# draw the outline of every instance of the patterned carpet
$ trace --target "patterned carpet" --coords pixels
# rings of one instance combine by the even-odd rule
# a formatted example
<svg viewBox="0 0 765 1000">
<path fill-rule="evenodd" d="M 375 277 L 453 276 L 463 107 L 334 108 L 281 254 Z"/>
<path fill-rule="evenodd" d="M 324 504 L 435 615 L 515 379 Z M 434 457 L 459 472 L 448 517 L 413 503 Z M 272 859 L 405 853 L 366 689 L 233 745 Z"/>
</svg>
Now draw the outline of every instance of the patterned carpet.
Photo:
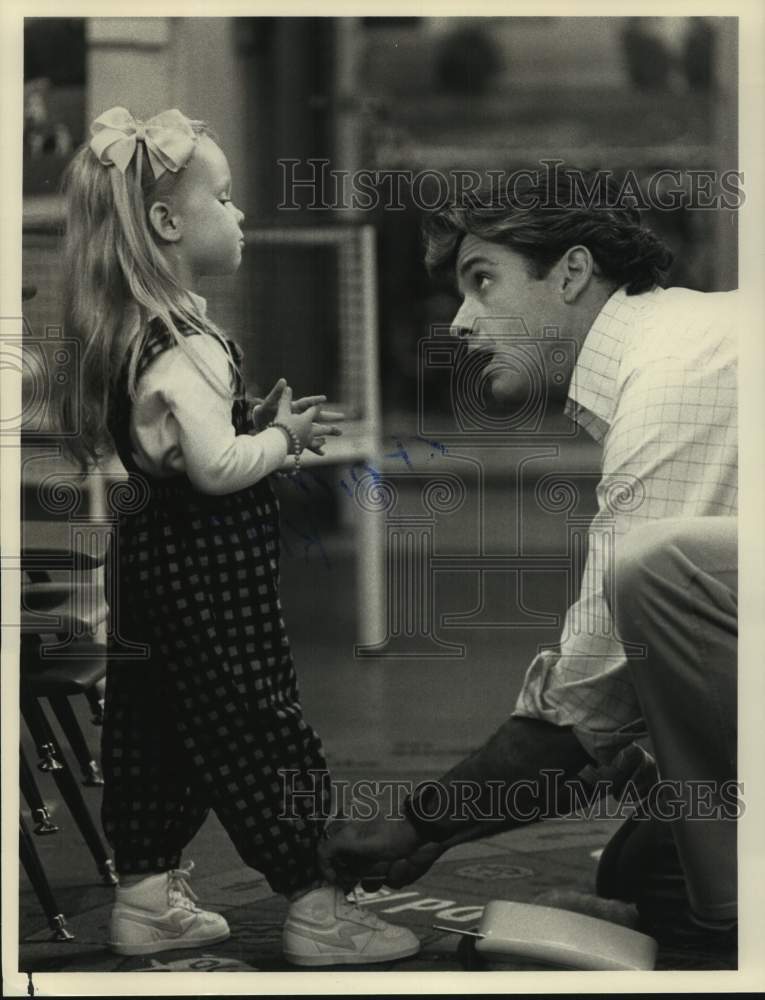
<svg viewBox="0 0 765 1000">
<path fill-rule="evenodd" d="M 455 971 L 480 967 L 466 940 L 433 928 L 433 922 L 468 931 L 479 923 L 484 904 L 491 898 L 533 903 L 541 894 L 564 888 L 592 892 L 597 854 L 615 828 L 616 821 L 557 820 L 453 848 L 418 882 L 405 888 L 360 895 L 359 902 L 386 919 L 413 928 L 422 942 L 421 952 L 412 958 L 382 966 L 356 966 L 352 971 Z M 95 883 L 94 873 L 56 878 L 53 885 L 76 940 L 64 943 L 52 942 L 32 892 L 22 881 L 20 970 L 35 972 L 242 971 L 294 971 L 281 956 L 280 936 L 287 903 L 273 894 L 263 878 L 239 863 L 216 820 L 210 818 L 187 852 L 197 865 L 192 885 L 205 906 L 224 914 L 232 929 L 232 937 L 220 945 L 194 952 L 170 951 L 153 958 L 121 958 L 104 950 L 111 891 Z M 660 949 L 656 969 L 736 968 L 735 955 L 722 956 Z M 546 970 L 547 966 L 508 960 L 490 968 L 508 970 Z M 45 838 L 40 847 L 49 873 L 56 868 L 45 855 L 54 853 L 52 838 Z"/>
</svg>

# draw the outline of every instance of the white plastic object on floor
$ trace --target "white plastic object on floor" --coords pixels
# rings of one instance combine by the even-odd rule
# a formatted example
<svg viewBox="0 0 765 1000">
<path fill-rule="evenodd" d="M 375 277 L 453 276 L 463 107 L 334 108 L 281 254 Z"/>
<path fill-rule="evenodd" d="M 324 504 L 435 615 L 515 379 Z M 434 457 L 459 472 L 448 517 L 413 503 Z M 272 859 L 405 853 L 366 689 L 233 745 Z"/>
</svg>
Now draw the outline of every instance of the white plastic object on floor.
<svg viewBox="0 0 765 1000">
<path fill-rule="evenodd" d="M 559 968 L 594 971 L 653 970 L 656 961 L 657 943 L 652 937 L 611 922 L 562 909 L 502 900 L 493 900 L 487 904 L 476 931 L 467 931 L 433 924 L 435 928 L 475 938 L 475 951 L 490 961 L 513 957 Z"/>
</svg>

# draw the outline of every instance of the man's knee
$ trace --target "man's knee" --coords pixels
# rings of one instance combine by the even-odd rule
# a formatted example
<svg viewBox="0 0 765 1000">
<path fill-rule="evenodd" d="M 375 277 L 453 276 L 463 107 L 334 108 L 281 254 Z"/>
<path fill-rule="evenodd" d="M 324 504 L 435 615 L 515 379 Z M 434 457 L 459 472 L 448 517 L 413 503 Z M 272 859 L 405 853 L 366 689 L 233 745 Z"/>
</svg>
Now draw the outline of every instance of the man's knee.
<svg viewBox="0 0 765 1000">
<path fill-rule="evenodd" d="M 612 593 L 606 595 L 615 621 L 626 624 L 639 618 L 651 602 L 651 595 L 659 589 L 664 593 L 679 594 L 686 591 L 699 572 L 735 571 L 737 560 L 736 543 L 737 535 L 735 518 L 717 517 L 663 519 L 647 522 L 616 540 Z"/>
<path fill-rule="evenodd" d="M 682 542 L 688 522 L 680 519 L 667 519 L 648 522 L 615 541 L 614 588 L 612 611 L 617 617 L 628 609 L 633 608 L 656 579 L 667 579 L 676 571 L 678 554 L 682 549 Z"/>
</svg>

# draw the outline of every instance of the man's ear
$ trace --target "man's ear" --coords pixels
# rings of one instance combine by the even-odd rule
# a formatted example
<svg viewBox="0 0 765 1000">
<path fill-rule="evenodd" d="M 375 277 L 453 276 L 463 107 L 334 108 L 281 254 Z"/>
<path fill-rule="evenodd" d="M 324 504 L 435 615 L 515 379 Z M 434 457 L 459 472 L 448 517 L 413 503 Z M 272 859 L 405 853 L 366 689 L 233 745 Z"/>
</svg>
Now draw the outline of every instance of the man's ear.
<svg viewBox="0 0 765 1000">
<path fill-rule="evenodd" d="M 562 291 L 563 301 L 567 304 L 573 304 L 587 288 L 595 272 L 596 268 L 591 252 L 584 246 L 578 245 L 569 249 L 562 259 Z"/>
<path fill-rule="evenodd" d="M 182 221 L 180 215 L 174 212 L 166 202 L 158 201 L 151 205 L 148 214 L 149 224 L 154 233 L 166 242 L 177 242 L 182 237 Z"/>
</svg>

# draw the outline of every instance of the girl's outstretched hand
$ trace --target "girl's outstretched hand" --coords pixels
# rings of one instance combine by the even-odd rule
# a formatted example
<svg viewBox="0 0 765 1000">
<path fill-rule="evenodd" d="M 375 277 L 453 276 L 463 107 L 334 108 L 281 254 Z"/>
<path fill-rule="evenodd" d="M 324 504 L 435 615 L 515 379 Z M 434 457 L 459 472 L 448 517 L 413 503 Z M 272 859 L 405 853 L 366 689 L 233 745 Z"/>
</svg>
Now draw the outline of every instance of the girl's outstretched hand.
<svg viewBox="0 0 765 1000">
<path fill-rule="evenodd" d="M 291 429 L 297 436 L 303 448 L 310 450 L 317 454 L 322 455 L 327 436 L 336 436 L 341 433 L 340 429 L 332 425 L 323 423 L 319 410 L 319 403 L 311 402 L 313 400 L 324 400 L 326 397 L 307 397 L 293 402 L 291 387 L 285 386 L 279 399 L 275 420 Z M 330 414 L 335 419 L 338 414 Z M 329 415 L 323 415 L 326 420 Z"/>
<path fill-rule="evenodd" d="M 253 423 L 257 431 L 265 429 L 271 421 L 277 420 L 291 426 L 291 421 L 282 418 L 304 415 L 312 410 L 312 415 L 308 422 L 311 426 L 311 433 L 306 442 L 299 433 L 302 446 L 319 455 L 324 455 L 323 448 L 327 436 L 337 436 L 341 434 L 341 429 L 333 425 L 335 421 L 342 421 L 345 415 L 338 411 L 320 411 L 321 404 L 326 402 L 326 395 L 314 395 L 292 400 L 290 388 L 290 398 L 289 411 L 284 400 L 285 391 L 288 387 L 285 379 L 280 378 L 265 398 L 249 398 L 253 405 L 251 411 Z"/>
</svg>

